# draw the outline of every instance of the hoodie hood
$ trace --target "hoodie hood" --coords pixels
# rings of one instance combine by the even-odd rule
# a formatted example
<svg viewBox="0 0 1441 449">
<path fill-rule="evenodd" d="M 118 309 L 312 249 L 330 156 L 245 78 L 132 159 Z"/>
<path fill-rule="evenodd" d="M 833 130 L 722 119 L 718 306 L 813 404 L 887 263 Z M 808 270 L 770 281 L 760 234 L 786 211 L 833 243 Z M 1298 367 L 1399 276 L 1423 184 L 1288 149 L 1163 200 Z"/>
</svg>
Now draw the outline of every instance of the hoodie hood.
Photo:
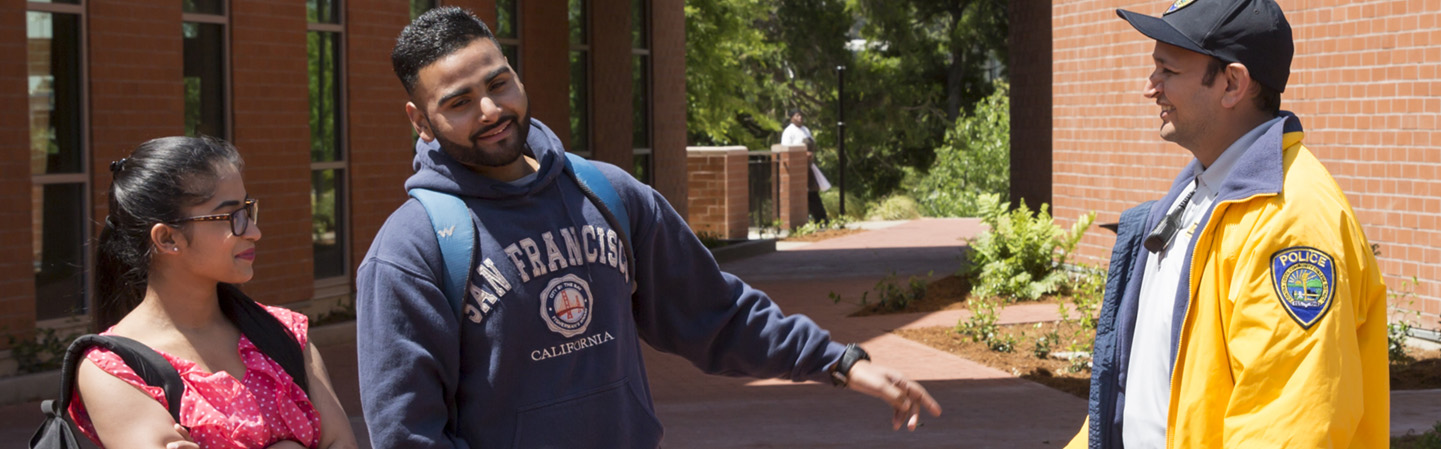
<svg viewBox="0 0 1441 449">
<path fill-rule="evenodd" d="M 523 153 L 533 157 L 539 162 L 538 174 L 529 184 L 518 186 L 488 178 L 473 171 L 444 153 L 436 140 L 428 142 L 417 138 L 413 163 L 414 174 L 405 183 L 405 190 L 421 188 L 463 197 L 472 197 L 490 199 L 508 199 L 529 196 L 547 187 L 562 173 L 564 165 L 561 161 L 564 151 L 563 146 L 556 135 L 540 121 L 532 118 Z"/>
</svg>

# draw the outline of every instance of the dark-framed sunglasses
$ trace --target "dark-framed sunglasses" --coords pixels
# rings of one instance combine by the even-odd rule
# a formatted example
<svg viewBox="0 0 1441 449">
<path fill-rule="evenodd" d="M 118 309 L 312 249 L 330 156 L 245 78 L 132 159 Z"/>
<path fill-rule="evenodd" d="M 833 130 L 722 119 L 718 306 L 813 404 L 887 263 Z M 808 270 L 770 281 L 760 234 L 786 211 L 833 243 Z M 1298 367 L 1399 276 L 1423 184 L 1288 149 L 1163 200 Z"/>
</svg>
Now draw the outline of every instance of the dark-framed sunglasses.
<svg viewBox="0 0 1441 449">
<path fill-rule="evenodd" d="M 183 218 L 176 221 L 172 224 L 177 224 L 195 221 L 229 221 L 232 233 L 237 236 L 243 235 L 248 229 L 249 224 L 253 222 L 258 222 L 258 200 L 251 198 L 245 200 L 241 208 L 227 214 L 206 215 Z"/>
</svg>

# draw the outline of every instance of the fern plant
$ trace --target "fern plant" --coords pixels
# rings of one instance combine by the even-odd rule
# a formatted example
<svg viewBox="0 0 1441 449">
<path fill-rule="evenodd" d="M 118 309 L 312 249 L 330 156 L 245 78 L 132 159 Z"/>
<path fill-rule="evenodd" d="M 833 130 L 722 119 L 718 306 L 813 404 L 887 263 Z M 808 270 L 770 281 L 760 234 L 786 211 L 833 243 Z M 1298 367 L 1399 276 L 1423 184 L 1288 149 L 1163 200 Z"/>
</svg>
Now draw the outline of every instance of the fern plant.
<svg viewBox="0 0 1441 449">
<path fill-rule="evenodd" d="M 1042 204 L 1038 211 L 1032 212 L 1023 201 L 1013 210 L 1007 210 L 999 195 L 985 195 L 979 203 L 983 221 L 989 228 L 970 242 L 970 276 L 975 286 L 974 294 L 982 297 L 997 296 L 1013 300 L 1017 299 L 1034 300 L 1044 295 L 1058 291 L 1066 283 L 1066 274 L 1060 268 L 1094 220 L 1095 213 L 1091 212 L 1081 216 L 1070 230 L 1063 230 L 1054 223 L 1047 204 Z"/>
</svg>

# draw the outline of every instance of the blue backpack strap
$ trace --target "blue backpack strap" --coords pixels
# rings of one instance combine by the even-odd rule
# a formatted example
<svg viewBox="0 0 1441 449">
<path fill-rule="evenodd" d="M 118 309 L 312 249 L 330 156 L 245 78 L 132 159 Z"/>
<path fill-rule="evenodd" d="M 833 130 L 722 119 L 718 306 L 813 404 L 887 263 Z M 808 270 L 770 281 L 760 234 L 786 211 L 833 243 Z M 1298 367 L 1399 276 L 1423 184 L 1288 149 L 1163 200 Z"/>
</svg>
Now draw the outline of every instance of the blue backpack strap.
<svg viewBox="0 0 1441 449">
<path fill-rule="evenodd" d="M 580 156 L 570 153 L 565 153 L 566 159 L 566 167 L 576 175 L 576 179 L 593 192 L 604 204 L 607 209 L 614 215 L 628 239 L 631 234 L 630 223 L 627 211 L 619 195 L 611 183 L 591 162 Z"/>
<path fill-rule="evenodd" d="M 442 288 L 455 314 L 460 315 L 475 245 L 475 231 L 468 208 L 460 198 L 453 195 L 425 189 L 409 189 L 410 196 L 416 198 L 423 205 L 429 216 L 438 242 L 445 265 L 445 270 L 442 274 Z"/>
</svg>

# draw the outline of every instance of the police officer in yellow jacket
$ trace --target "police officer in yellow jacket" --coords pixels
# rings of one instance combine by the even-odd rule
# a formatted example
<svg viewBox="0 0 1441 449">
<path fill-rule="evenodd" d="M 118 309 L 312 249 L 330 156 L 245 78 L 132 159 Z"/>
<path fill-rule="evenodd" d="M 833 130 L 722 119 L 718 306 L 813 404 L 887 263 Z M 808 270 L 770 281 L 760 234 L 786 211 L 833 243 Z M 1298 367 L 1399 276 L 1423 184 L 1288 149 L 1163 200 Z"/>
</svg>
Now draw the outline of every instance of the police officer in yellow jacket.
<svg viewBox="0 0 1441 449">
<path fill-rule="evenodd" d="M 1178 0 L 1159 18 L 1121 10 L 1116 13 L 1154 41 L 1154 70 L 1148 77 L 1144 95 L 1160 106 L 1160 137 L 1190 151 L 1196 159 L 1181 171 L 1167 195 L 1144 210 L 1124 214 L 1119 236 L 1096 340 L 1089 418 L 1069 448 L 1380 448 L 1389 445 L 1389 407 L 1385 287 L 1365 235 L 1343 193 L 1324 167 L 1302 143 L 1302 126 L 1297 116 L 1279 109 L 1294 50 L 1290 26 L 1275 0 Z"/>
</svg>

